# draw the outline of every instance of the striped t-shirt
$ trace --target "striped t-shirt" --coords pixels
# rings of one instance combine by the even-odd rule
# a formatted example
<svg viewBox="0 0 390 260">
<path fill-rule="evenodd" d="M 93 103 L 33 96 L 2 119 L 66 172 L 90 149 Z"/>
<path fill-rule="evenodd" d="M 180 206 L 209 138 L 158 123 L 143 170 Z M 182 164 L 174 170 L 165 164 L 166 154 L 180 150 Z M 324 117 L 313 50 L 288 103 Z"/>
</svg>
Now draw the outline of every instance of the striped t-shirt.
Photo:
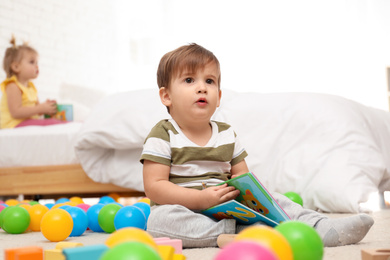
<svg viewBox="0 0 390 260">
<path fill-rule="evenodd" d="M 165 119 L 156 124 L 149 134 L 145 141 L 141 158 L 141 162 L 148 160 L 170 166 L 170 181 L 183 187 L 200 188 L 204 182 L 207 186 L 212 186 L 228 179 L 231 175 L 231 166 L 236 164 L 244 159 L 247 155 L 245 150 L 238 141 L 236 135 L 231 126 L 225 123 L 215 121 L 211 121 L 212 131 L 212 136 L 209 141 L 205 146 L 200 146 L 194 143 L 185 136 L 176 122 L 172 119 Z"/>
</svg>

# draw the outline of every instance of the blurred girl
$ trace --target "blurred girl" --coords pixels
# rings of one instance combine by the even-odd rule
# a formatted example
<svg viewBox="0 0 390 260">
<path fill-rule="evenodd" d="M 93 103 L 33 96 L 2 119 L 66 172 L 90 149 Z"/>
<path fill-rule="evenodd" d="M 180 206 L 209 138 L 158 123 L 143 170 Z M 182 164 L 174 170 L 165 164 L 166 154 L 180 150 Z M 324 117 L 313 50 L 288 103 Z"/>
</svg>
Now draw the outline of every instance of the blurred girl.
<svg viewBox="0 0 390 260">
<path fill-rule="evenodd" d="M 13 36 L 10 42 L 12 46 L 6 49 L 3 63 L 3 67 L 8 78 L 0 84 L 2 95 L 0 105 L 0 128 L 10 128 L 33 125 L 49 125 L 63 123 L 63 121 L 52 119 L 43 119 L 42 114 L 54 115 L 57 111 L 56 102 L 53 100 L 48 100 L 43 103 L 39 103 L 38 98 L 37 91 L 34 85 L 31 81 L 37 77 L 39 73 L 38 62 L 38 52 L 25 43 L 21 45 L 17 46 Z"/>
</svg>

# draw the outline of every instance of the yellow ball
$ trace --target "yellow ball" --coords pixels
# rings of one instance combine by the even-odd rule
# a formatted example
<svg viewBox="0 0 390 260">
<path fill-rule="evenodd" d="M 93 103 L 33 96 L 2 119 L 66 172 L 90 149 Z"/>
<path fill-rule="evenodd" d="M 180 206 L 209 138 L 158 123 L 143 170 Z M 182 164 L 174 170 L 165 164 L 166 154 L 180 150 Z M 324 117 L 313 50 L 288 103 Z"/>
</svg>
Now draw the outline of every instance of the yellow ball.
<svg viewBox="0 0 390 260">
<path fill-rule="evenodd" d="M 28 210 L 30 217 L 30 222 L 29 229 L 33 231 L 40 231 L 41 229 L 41 221 L 43 217 L 49 210 L 46 206 L 40 204 L 36 204 L 32 206 L 28 209 Z"/>
<path fill-rule="evenodd" d="M 5 201 L 5 204 L 9 206 L 15 206 L 19 204 L 20 202 L 18 200 L 14 199 L 9 199 Z"/>
<path fill-rule="evenodd" d="M 126 242 L 133 242 L 131 241 L 139 242 L 147 244 L 153 248 L 153 249 L 158 250 L 157 245 L 150 234 L 143 230 L 138 228 L 130 227 L 126 227 L 128 228 L 122 228 L 112 233 L 107 239 L 105 243 L 107 246 L 111 248 L 121 243 Z"/>
<path fill-rule="evenodd" d="M 138 201 L 138 202 L 142 202 L 146 203 L 150 205 L 150 199 L 146 197 L 143 198 L 139 200 Z"/>
<path fill-rule="evenodd" d="M 85 203 L 84 202 L 82 198 L 75 196 L 70 198 L 70 202 L 76 203 L 76 205 L 81 204 Z"/>
<path fill-rule="evenodd" d="M 280 260 L 293 260 L 293 253 L 290 245 L 286 238 L 280 233 L 274 229 L 268 226 L 253 226 L 247 228 L 242 231 L 236 236 L 235 241 L 240 241 L 244 240 L 257 242 L 271 250 L 275 253 Z"/>
<path fill-rule="evenodd" d="M 55 242 L 63 241 L 71 234 L 73 227 L 73 220 L 70 214 L 66 211 L 62 209 L 52 209 L 47 212 L 42 218 L 41 223 L 41 231 L 44 236 L 50 241 Z"/>
</svg>

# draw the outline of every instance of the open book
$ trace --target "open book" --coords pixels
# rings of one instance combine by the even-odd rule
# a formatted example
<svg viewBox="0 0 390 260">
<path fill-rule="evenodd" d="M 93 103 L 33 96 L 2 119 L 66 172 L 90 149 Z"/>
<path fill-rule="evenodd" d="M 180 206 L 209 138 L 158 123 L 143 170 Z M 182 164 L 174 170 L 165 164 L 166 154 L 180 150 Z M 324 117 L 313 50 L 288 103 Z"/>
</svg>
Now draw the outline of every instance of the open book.
<svg viewBox="0 0 390 260">
<path fill-rule="evenodd" d="M 252 173 L 247 173 L 234 178 L 220 184 L 219 185 L 226 183 L 230 186 L 233 186 L 240 191 L 240 195 L 235 200 L 231 200 L 205 210 L 202 213 L 212 218 L 219 220 L 226 218 L 234 218 L 241 224 L 252 224 L 261 221 L 268 225 L 273 227 L 278 225 L 280 223 L 290 219 L 289 217 L 280 206 L 267 190 Z"/>
</svg>

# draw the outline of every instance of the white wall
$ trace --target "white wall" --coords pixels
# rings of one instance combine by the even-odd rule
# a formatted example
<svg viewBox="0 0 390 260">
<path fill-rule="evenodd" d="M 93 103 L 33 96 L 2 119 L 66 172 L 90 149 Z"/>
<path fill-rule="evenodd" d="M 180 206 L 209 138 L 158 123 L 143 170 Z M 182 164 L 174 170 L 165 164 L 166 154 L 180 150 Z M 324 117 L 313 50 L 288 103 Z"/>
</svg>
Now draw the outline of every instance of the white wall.
<svg viewBox="0 0 390 260">
<path fill-rule="evenodd" d="M 222 72 L 222 87 L 242 91 L 274 92 L 297 91 L 329 93 L 343 96 L 374 107 L 388 109 L 386 78 L 386 66 L 390 66 L 390 0 L 281 0 L 277 1 L 255 0 L 234 1 L 230 0 L 164 0 L 147 0 L 143 1 L 129 0 L 82 0 L 56 0 L 0 0 L 0 59 L 13 32 L 18 39 L 29 41 L 40 53 L 41 76 L 35 81 L 39 90 L 46 95 L 56 96 L 62 83 L 76 84 L 105 91 L 110 93 L 141 88 L 157 88 L 155 75 L 159 60 L 164 53 L 189 42 L 197 42 L 215 53 L 221 62 Z M 0 79 L 6 75 L 1 70 Z"/>
</svg>

